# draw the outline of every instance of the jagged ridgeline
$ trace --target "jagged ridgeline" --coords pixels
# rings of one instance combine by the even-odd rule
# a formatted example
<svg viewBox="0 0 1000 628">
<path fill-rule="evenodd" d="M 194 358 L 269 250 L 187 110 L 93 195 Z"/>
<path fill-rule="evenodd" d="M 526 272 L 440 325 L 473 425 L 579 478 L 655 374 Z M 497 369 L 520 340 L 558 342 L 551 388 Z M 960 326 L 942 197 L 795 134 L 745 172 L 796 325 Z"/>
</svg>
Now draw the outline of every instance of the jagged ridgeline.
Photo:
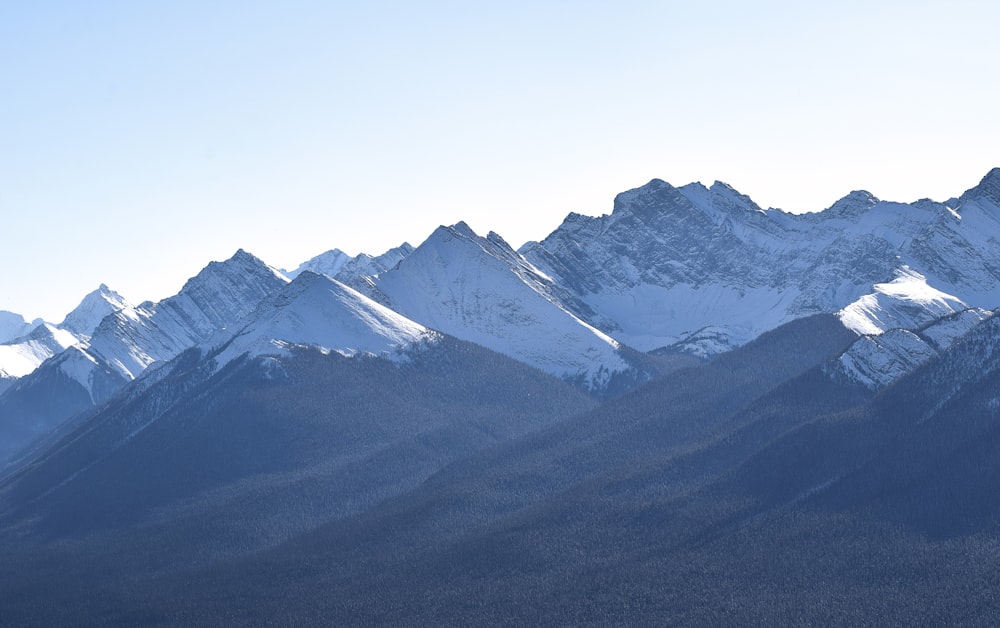
<svg viewBox="0 0 1000 628">
<path fill-rule="evenodd" d="M 821 213 L 798 215 L 763 208 L 725 184 L 672 186 L 659 180 L 617 196 L 610 215 L 571 215 L 550 236 L 516 250 L 494 232 L 482 237 L 463 223 L 438 228 L 421 244 L 353 258 L 336 248 L 283 272 L 244 251 L 209 265 L 169 299 L 133 305 L 102 284 L 58 325 L 0 311 L 0 618 L 8 625 L 528 624 L 549 625 L 996 623 L 995 540 L 1000 533 L 1000 460 L 997 308 L 1000 298 L 1000 170 L 992 170 L 977 187 L 946 201 L 888 202 L 854 191 Z"/>
</svg>

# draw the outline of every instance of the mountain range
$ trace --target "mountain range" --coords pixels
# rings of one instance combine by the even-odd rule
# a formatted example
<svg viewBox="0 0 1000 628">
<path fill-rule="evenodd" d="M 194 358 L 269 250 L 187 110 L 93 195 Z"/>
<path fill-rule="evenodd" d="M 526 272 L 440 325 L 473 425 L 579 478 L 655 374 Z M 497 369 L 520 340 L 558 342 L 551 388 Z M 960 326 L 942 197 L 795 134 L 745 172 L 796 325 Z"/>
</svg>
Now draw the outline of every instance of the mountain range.
<svg viewBox="0 0 1000 628">
<path fill-rule="evenodd" d="M 888 202 L 854 191 L 823 212 L 797 215 L 761 207 L 726 184 L 672 186 L 660 179 L 616 196 L 610 215 L 570 215 L 553 233 L 516 250 L 495 233 L 480 236 L 463 223 L 438 228 L 421 244 L 353 258 L 335 248 L 288 271 L 275 269 L 246 251 L 207 266 L 170 299 L 133 305 L 102 284 L 58 325 L 0 312 L 0 618 L 21 625 L 359 623 L 400 624 L 924 623 L 988 623 L 1000 610 L 992 594 L 1000 510 L 995 421 L 999 412 L 1000 169 L 994 169 L 974 188 L 946 201 Z"/>
</svg>

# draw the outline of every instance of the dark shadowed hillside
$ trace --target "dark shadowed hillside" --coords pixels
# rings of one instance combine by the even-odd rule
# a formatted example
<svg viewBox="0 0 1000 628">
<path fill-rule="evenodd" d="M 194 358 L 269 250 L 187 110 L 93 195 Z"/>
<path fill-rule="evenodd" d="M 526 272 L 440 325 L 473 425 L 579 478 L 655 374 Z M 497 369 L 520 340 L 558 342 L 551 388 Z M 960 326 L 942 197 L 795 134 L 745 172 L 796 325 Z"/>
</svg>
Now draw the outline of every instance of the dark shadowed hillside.
<svg viewBox="0 0 1000 628">
<path fill-rule="evenodd" d="M 47 455 L 4 481 L 6 555 L 0 572 L 7 618 L 32 625 L 68 623 L 81 616 L 90 624 L 243 625 L 434 625 L 893 624 L 990 623 L 997 618 L 995 540 L 1000 512 L 995 416 L 999 391 L 989 321 L 877 395 L 836 375 L 828 366 L 857 338 L 831 316 L 815 316 L 788 324 L 710 362 L 679 367 L 663 377 L 596 407 L 575 389 L 471 345 L 453 341 L 416 351 L 405 364 L 303 352 L 288 360 L 241 361 L 202 382 L 197 363 L 178 362 L 172 375 L 101 413 Z M 148 427 L 108 449 L 107 436 L 156 407 Z M 186 391 L 177 406 L 162 406 L 173 388 Z"/>
<path fill-rule="evenodd" d="M 41 457 L 6 477 L 0 487 L 4 548 L 2 589 L 24 591 L 35 583 L 45 595 L 5 595 L 7 610 L 26 620 L 53 594 L 64 601 L 66 613 L 37 617 L 60 623 L 94 601 L 96 590 L 116 591 L 144 579 L 264 548 L 328 521 L 363 511 L 414 486 L 452 460 L 542 427 L 595 405 L 579 390 L 498 354 L 448 338 L 414 353 L 407 363 L 302 350 L 291 359 L 266 358 L 237 362 L 206 380 L 187 355 L 180 358 L 169 375 L 144 391 L 117 400 L 90 417 Z M 55 575 L 46 566 L 50 558 L 62 566 Z"/>
<path fill-rule="evenodd" d="M 120 591 L 121 599 L 107 602 L 109 618 L 128 618 L 118 606 L 137 595 L 150 618 L 212 623 L 235 612 L 239 622 L 321 618 L 337 623 L 373 620 L 409 623 L 413 618 L 450 623 L 494 621 L 517 611 L 525 621 L 552 620 L 580 601 L 571 598 L 591 590 L 573 585 L 584 573 L 626 566 L 638 531 L 645 531 L 693 491 L 726 473 L 780 433 L 826 410 L 861 400 L 859 394 L 817 377 L 815 367 L 844 349 L 853 337 L 833 317 L 818 317 L 795 322 L 711 363 L 682 369 L 594 410 L 456 462 L 394 498 L 315 528 L 257 555 L 238 552 L 205 558 L 204 566 L 165 568 L 154 576 L 142 569 L 135 577 L 148 582 L 133 590 L 116 577 L 102 584 L 109 591 Z M 215 517 L 232 520 L 231 512 L 251 514 L 252 509 L 239 506 L 241 496 L 215 492 L 210 506 L 189 506 L 143 527 L 185 555 L 207 530 L 216 542 L 225 538 Z M 320 497 L 305 482 L 287 482 L 281 486 L 291 494 L 270 498 L 311 504 Z M 666 526 L 658 542 L 683 543 L 700 534 L 696 528 Z M 124 558 L 150 546 L 148 538 L 127 540 L 113 542 Z M 455 366 L 436 358 L 425 376 L 454 375 Z M 594 608 L 579 617 L 595 619 L 614 610 L 597 597 Z M 706 523 L 716 525 L 726 509 L 712 505 L 704 513 Z M 337 479 L 324 484 L 322 496 L 337 496 Z M 80 552 L 93 547 L 94 535 L 72 545 Z M 807 395 L 795 394 L 800 380 L 813 382 Z M 54 546 L 43 545 L 41 555 L 56 556 Z M 403 465 L 403 447 L 391 459 Z M 375 465 L 360 476 L 380 473 Z M 560 603 L 539 604 L 538 596 Z M 198 460 L 208 452 L 188 452 Z M 173 561 L 154 552 L 167 566 Z M 105 556 L 90 558 L 101 566 Z M 210 512 L 207 523 L 196 518 Z M 225 468 L 234 469 L 239 456 Z"/>
<path fill-rule="evenodd" d="M 957 383 L 946 376 L 963 357 L 961 346 L 875 398 L 835 383 L 800 354 L 785 383 L 752 387 L 744 377 L 755 357 L 776 356 L 764 337 L 758 345 L 686 375 L 694 388 L 698 371 L 714 380 L 717 393 L 683 405 L 670 386 L 677 378 L 655 382 L 593 412 L 443 470 L 414 491 L 359 516 L 328 525 L 266 553 L 209 569 L 152 595 L 164 616 L 188 623 L 241 609 L 240 621 L 308 621 L 323 617 L 337 622 L 406 625 L 414 622 L 457 625 L 490 623 L 632 625 L 749 623 L 888 624 L 991 623 L 998 618 L 996 550 L 998 479 L 993 421 L 982 411 L 996 387 L 993 375 L 958 389 L 951 400 L 927 416 L 915 416 L 907 398 L 941 396 Z M 710 418 L 711 428 L 675 441 L 666 427 L 697 416 Z M 616 437 L 590 447 L 585 426 L 602 419 L 616 422 Z M 730 390 L 747 396 L 722 417 L 711 412 Z M 664 425 L 660 432 L 649 427 L 658 418 Z M 199 599 L 192 607 L 174 601 Z"/>
</svg>

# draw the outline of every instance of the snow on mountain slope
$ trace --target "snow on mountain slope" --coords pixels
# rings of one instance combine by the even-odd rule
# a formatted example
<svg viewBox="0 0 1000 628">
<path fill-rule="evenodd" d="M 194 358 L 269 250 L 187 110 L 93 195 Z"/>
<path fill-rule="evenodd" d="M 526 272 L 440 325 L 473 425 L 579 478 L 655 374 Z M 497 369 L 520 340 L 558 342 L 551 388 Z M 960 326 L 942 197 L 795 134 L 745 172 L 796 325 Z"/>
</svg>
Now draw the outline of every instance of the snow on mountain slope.
<svg viewBox="0 0 1000 628">
<path fill-rule="evenodd" d="M 47 359 L 69 347 L 85 341 L 104 317 L 113 312 L 129 306 L 122 297 L 102 284 L 98 289 L 87 295 L 75 309 L 58 326 L 38 321 L 30 326 L 19 314 L 1 318 L 13 323 L 7 329 L 29 328 L 22 336 L 8 339 L 0 344 L 0 380 L 11 380 L 26 376 L 37 368 Z"/>
<path fill-rule="evenodd" d="M 15 381 L 5 380 L 0 393 L 0 440 L 5 443 L 0 460 L 47 430 L 56 428 L 78 413 L 108 398 L 154 363 L 172 358 L 241 320 L 267 298 L 280 290 L 289 280 L 253 256 L 241 250 L 226 262 L 212 262 L 195 277 L 189 280 L 178 294 L 160 302 L 124 307 L 105 316 L 88 340 L 52 326 L 40 327 L 27 344 L 0 349 L 0 361 L 10 361 L 22 377 Z M 109 305 L 113 301 L 98 293 L 98 298 L 83 300 L 99 306 L 86 311 L 93 313 L 102 307 L 98 299 Z"/>
<path fill-rule="evenodd" d="M 949 347 L 959 338 L 970 332 L 982 322 L 994 316 L 995 311 L 990 311 L 979 308 L 972 308 L 954 315 L 946 316 L 919 330 L 920 336 L 940 351 Z"/>
<path fill-rule="evenodd" d="M 42 323 L 42 321 L 37 321 L 31 324 L 20 315 L 12 312 L 0 310 L 0 343 L 5 343 L 16 338 L 26 335 L 32 328 Z"/>
<path fill-rule="evenodd" d="M 303 272 L 308 271 L 333 277 L 338 273 L 345 263 L 352 259 L 350 255 L 336 248 L 320 254 L 302 263 L 295 269 L 290 271 L 282 269 L 282 273 L 290 279 L 293 279 Z"/>
<path fill-rule="evenodd" d="M 780 276 L 803 266 L 802 245 L 787 237 L 788 221 L 781 212 L 765 211 L 720 182 L 708 189 L 696 184 L 679 189 L 656 179 L 646 186 L 618 195 L 613 214 L 594 218 L 572 215 L 542 243 L 530 243 L 521 249 L 526 258 L 559 283 L 567 286 L 598 315 L 591 321 L 620 340 L 644 351 L 681 343 L 707 326 L 724 330 L 723 348 L 739 345 L 788 319 L 787 313 L 801 297 L 802 289 Z M 860 295 L 859 287 L 851 285 L 845 288 L 848 293 Z"/>
<path fill-rule="evenodd" d="M 996 411 L 1000 403 L 995 392 L 996 373 L 1000 371 L 1000 317 L 995 309 L 983 320 L 974 325 L 965 333 L 953 338 L 949 345 L 940 349 L 940 354 L 923 368 L 914 369 L 907 379 L 908 399 L 904 402 L 910 404 L 911 421 L 919 422 L 936 416 L 940 419 L 961 421 L 965 418 L 948 413 L 936 414 L 958 394 L 978 387 L 982 383 L 992 379 L 993 383 L 982 390 L 981 404 L 978 408 L 965 410 L 979 414 L 976 420 L 989 421 L 996 416 Z M 949 333 L 962 326 L 957 324 Z"/>
<path fill-rule="evenodd" d="M 364 288 L 369 289 L 372 284 L 371 278 L 394 267 L 414 251 L 414 247 L 405 241 L 402 245 L 391 249 L 380 255 L 374 257 L 363 253 L 347 261 L 340 269 L 334 278 L 343 283 L 356 289 Z"/>
<path fill-rule="evenodd" d="M 925 276 L 903 265 L 892 282 L 873 285 L 874 292 L 862 297 L 837 313 L 844 325 L 861 335 L 878 334 L 894 328 L 916 329 L 937 318 L 968 309 L 965 303 L 927 285 Z"/>
<path fill-rule="evenodd" d="M 136 307 L 127 307 L 104 318 L 89 341 L 88 353 L 114 368 L 127 379 L 133 379 L 153 362 L 172 358 L 184 350 L 205 341 L 215 332 L 235 324 L 288 282 L 287 277 L 241 249 L 226 262 L 212 262 L 196 276 L 188 281 L 177 295 L 156 303 L 144 303 Z"/>
<path fill-rule="evenodd" d="M 677 188 L 658 180 L 617 196 L 612 214 L 592 218 L 573 213 L 545 240 L 526 244 L 520 251 L 537 268 L 571 291 L 594 312 L 586 319 L 619 340 L 646 351 L 669 345 L 705 353 L 737 346 L 786 321 L 818 312 L 837 312 L 861 300 L 853 310 L 859 329 L 871 331 L 896 324 L 890 321 L 874 322 L 873 314 L 901 316 L 901 325 L 971 306 L 993 308 L 1000 302 L 1000 191 L 1000 171 L 992 170 L 975 189 L 945 204 L 925 200 L 910 204 L 884 202 L 863 191 L 852 192 L 822 213 L 795 215 L 761 208 L 729 186 L 718 182 L 708 188 L 696 183 Z M 713 330 L 708 343 L 698 336 L 706 327 Z M 909 273 L 914 279 L 899 280 Z"/>
<path fill-rule="evenodd" d="M 514 251 L 495 233 L 481 238 L 462 222 L 450 227 L 441 227 L 397 266 L 375 278 L 374 285 L 392 309 L 428 327 L 500 352 L 564 379 L 575 381 L 596 392 L 607 386 L 615 374 L 632 373 L 635 369 L 621 355 L 616 341 L 586 323 L 565 308 L 558 297 L 558 288 L 546 277 Z"/>
<path fill-rule="evenodd" d="M 293 279 L 306 270 L 320 274 L 324 274 L 371 297 L 377 298 L 378 294 L 373 289 L 372 278 L 381 273 L 394 267 L 415 249 L 408 242 L 391 249 L 380 255 L 374 256 L 364 253 L 351 257 L 338 249 L 331 250 L 304 262 L 295 271 L 283 271 L 288 277 Z"/>
<path fill-rule="evenodd" d="M 851 379 L 873 390 L 879 389 L 900 378 L 937 353 L 934 348 L 913 332 L 903 329 L 894 329 L 878 336 L 864 336 L 852 345 L 850 349 L 841 356 L 839 367 Z"/>
<path fill-rule="evenodd" d="M 98 289 L 86 295 L 78 306 L 67 315 L 59 327 L 80 336 L 90 337 L 106 315 L 132 306 L 123 297 L 102 283 Z"/>
<path fill-rule="evenodd" d="M 969 309 L 942 317 L 925 326 L 908 329 L 895 328 L 887 331 L 879 330 L 875 334 L 862 336 L 839 358 L 832 371 L 873 390 L 881 389 L 909 373 L 932 357 L 948 349 L 959 339 L 993 316 L 993 312 L 980 309 Z"/>
<path fill-rule="evenodd" d="M 0 396 L 0 469 L 17 456 L 28 455 L 28 446 L 66 424 L 70 418 L 89 409 L 109 397 L 126 383 L 122 376 L 97 361 L 78 345 L 69 347 L 47 360 L 38 368 L 9 384 Z"/>
<path fill-rule="evenodd" d="M 80 384 L 87 392 L 93 402 L 97 401 L 93 392 L 93 375 L 99 371 L 99 365 L 96 359 L 80 347 L 70 347 L 53 361 L 53 365 L 63 372 L 66 376 Z"/>
<path fill-rule="evenodd" d="M 47 323 L 43 323 L 35 328 L 27 335 L 4 344 L 0 344 L 0 378 L 17 378 L 25 376 L 35 370 L 42 362 L 56 354 L 80 342 L 80 338 L 68 331 Z"/>
<path fill-rule="evenodd" d="M 214 358 L 220 368 L 239 356 L 278 355 L 287 354 L 289 346 L 309 346 L 336 352 L 349 357 L 358 354 L 370 354 L 399 360 L 406 350 L 439 337 L 436 333 L 375 302 L 349 287 L 327 276 L 304 271 L 272 300 L 262 305 L 236 334 L 220 332 L 203 346 L 222 348 Z"/>
<path fill-rule="evenodd" d="M 393 267 L 415 249 L 408 242 L 398 246 L 378 256 L 374 256 L 363 253 L 353 257 L 338 249 L 333 249 L 308 260 L 292 271 L 282 271 L 288 278 L 293 279 L 306 270 L 319 274 L 324 274 L 344 283 L 362 277 L 370 277 Z"/>
</svg>

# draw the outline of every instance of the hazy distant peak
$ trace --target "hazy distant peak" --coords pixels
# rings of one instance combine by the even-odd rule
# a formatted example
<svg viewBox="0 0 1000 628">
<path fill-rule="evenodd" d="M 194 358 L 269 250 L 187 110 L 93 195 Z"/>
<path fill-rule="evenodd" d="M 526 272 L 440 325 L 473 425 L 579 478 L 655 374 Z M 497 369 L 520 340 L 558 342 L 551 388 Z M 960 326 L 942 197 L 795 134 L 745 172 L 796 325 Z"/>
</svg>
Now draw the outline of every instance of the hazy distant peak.
<svg viewBox="0 0 1000 628">
<path fill-rule="evenodd" d="M 301 273 L 305 271 L 310 271 L 325 274 L 333 277 L 342 269 L 344 265 L 352 259 L 348 254 L 338 248 L 334 248 L 307 260 L 299 265 L 296 269 L 289 271 L 283 269 L 282 272 L 291 279 L 295 278 Z"/>
<path fill-rule="evenodd" d="M 22 315 L 4 310 L 0 310 L 0 343 L 3 343 L 26 334 L 30 330 L 31 326 Z"/>
<path fill-rule="evenodd" d="M 91 336 L 104 317 L 111 313 L 131 306 L 121 295 L 109 288 L 106 284 L 102 283 L 98 288 L 85 296 L 77 307 L 67 315 L 59 327 L 83 336 Z"/>
</svg>

